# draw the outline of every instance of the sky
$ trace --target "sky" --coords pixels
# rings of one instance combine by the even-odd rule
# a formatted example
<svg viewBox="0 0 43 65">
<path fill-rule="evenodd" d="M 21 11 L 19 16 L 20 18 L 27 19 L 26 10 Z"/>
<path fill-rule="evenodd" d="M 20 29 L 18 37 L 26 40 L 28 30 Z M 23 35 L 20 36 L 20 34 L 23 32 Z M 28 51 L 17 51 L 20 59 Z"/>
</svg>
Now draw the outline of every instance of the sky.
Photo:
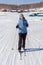
<svg viewBox="0 0 43 65">
<path fill-rule="evenodd" d="M 26 4 L 35 3 L 39 2 L 43 2 L 43 0 L 0 0 L 0 4 L 13 4 L 17 5 Z"/>
</svg>

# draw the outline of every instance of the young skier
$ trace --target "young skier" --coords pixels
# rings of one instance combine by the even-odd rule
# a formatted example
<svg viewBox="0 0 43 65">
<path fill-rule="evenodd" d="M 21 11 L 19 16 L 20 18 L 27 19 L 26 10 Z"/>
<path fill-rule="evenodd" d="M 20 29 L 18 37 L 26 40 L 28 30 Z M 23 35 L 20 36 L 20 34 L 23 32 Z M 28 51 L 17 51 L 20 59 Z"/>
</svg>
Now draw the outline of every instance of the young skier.
<svg viewBox="0 0 43 65">
<path fill-rule="evenodd" d="M 25 43 L 27 32 L 28 23 L 23 14 L 20 14 L 19 20 L 17 26 L 15 27 L 19 29 L 19 38 L 18 49 L 19 53 L 21 51 L 21 47 L 22 47 L 24 51 L 25 49 Z"/>
</svg>

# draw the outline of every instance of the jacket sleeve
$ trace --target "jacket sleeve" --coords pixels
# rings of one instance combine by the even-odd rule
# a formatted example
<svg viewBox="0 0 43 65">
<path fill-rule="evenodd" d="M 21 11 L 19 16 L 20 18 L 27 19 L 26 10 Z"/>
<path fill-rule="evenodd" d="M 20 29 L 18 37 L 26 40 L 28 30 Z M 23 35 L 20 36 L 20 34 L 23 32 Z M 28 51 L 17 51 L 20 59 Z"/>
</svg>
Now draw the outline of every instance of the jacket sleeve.
<svg viewBox="0 0 43 65">
<path fill-rule="evenodd" d="M 27 28 L 29 26 L 27 22 L 26 25 Z"/>
<path fill-rule="evenodd" d="M 26 27 L 30 26 L 29 25 L 26 19 Z"/>
<path fill-rule="evenodd" d="M 19 19 L 17 24 L 16 27 L 17 28 L 19 28 Z"/>
</svg>

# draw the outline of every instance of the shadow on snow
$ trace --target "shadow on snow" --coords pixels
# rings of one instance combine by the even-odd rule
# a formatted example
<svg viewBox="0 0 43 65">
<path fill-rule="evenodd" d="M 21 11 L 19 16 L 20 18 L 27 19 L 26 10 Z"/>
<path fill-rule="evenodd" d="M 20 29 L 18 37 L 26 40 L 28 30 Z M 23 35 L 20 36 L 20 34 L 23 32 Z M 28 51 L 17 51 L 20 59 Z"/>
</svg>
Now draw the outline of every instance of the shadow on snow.
<svg viewBox="0 0 43 65">
<path fill-rule="evenodd" d="M 26 52 L 30 52 L 41 51 L 43 50 L 43 48 L 28 48 L 23 51 L 21 51 L 21 53 Z"/>
</svg>

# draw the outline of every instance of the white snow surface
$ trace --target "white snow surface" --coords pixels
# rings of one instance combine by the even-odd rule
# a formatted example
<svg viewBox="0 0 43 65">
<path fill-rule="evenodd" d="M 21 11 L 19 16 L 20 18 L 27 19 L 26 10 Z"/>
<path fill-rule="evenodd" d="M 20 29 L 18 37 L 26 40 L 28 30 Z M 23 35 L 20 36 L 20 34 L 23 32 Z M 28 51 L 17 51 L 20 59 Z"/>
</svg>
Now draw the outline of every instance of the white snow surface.
<svg viewBox="0 0 43 65">
<path fill-rule="evenodd" d="M 18 50 L 18 29 L 17 31 L 16 27 L 19 17 L 19 13 L 15 13 L 7 12 L 8 13 L 2 12 L 4 13 L 0 13 L 0 65 L 43 65 L 43 50 L 39 51 L 41 50 L 37 51 L 26 52 L 26 56 L 25 57 L 23 52 L 22 54 L 22 60 L 20 60 L 20 56 Z M 28 30 L 28 32 L 26 40 L 26 47 L 27 49 L 32 48 L 40 48 L 38 49 L 43 48 L 43 17 L 29 17 L 29 13 L 23 13 L 29 24 L 29 26 L 27 30 Z M 12 49 L 13 49 L 13 50 L 12 51 Z"/>
</svg>

